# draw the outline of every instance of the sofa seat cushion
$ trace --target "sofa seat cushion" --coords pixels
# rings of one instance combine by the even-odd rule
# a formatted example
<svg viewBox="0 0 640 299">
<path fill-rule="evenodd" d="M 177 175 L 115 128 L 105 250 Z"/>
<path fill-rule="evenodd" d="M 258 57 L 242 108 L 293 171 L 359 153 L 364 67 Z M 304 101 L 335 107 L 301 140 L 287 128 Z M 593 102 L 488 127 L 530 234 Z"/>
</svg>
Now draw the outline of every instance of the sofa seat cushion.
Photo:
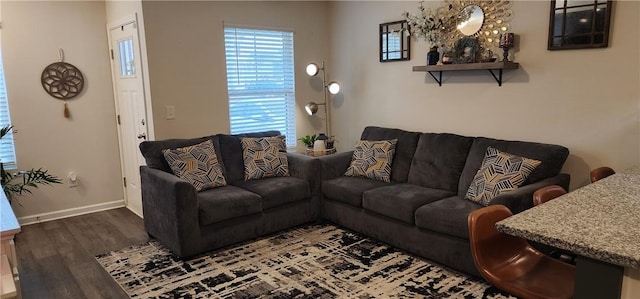
<svg viewBox="0 0 640 299">
<path fill-rule="evenodd" d="M 366 191 L 363 195 L 363 208 L 370 211 L 398 220 L 414 225 L 415 217 L 415 213 L 416 209 L 426 204 L 455 195 L 455 192 L 451 191 L 427 188 L 409 184 L 397 184 Z"/>
<path fill-rule="evenodd" d="M 323 181 L 322 184 L 322 191 L 324 196 L 330 199 L 346 203 L 358 207 L 362 207 L 362 196 L 364 192 L 373 189 L 390 185 L 390 183 L 383 182 L 383 181 L 360 177 L 349 177 L 343 176 L 331 180 Z"/>
<path fill-rule="evenodd" d="M 262 207 L 265 210 L 289 203 L 306 199 L 311 195 L 309 184 L 307 181 L 294 177 L 274 177 L 248 181 L 238 181 L 232 182 L 232 185 L 236 186 L 259 195 L 262 197 Z"/>
<path fill-rule="evenodd" d="M 468 231 L 468 215 L 475 210 L 483 207 L 483 206 L 465 199 L 461 196 L 454 196 L 427 204 L 417 209 L 415 215 L 415 220 L 416 226 L 422 229 L 438 232 L 443 234 L 455 236 L 469 240 Z"/>
<path fill-rule="evenodd" d="M 247 191 L 235 186 L 228 185 L 221 187 L 207 190 L 197 193 L 199 218 L 200 225 L 207 225 L 239 217 L 262 212 L 263 207 L 261 197 L 257 194 Z"/>
</svg>

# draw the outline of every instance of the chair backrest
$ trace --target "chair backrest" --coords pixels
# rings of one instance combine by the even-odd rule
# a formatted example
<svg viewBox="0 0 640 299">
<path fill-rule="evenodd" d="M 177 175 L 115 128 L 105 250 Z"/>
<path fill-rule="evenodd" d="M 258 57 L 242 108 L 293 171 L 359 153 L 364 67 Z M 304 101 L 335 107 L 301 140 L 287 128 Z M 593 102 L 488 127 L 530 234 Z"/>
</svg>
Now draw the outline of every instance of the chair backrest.
<svg viewBox="0 0 640 299">
<path fill-rule="evenodd" d="M 612 168 L 608 167 L 601 167 L 591 170 L 590 175 L 591 182 L 593 183 L 599 180 L 615 174 L 615 172 Z"/>
<path fill-rule="evenodd" d="M 476 267 L 483 277 L 491 282 L 501 279 L 493 276 L 493 269 L 503 264 L 507 261 L 511 260 L 529 246 L 526 240 L 499 232 L 495 229 L 495 224 L 500 221 L 513 215 L 506 206 L 500 205 L 491 205 L 474 211 L 468 216 L 468 220 L 470 243 L 472 254 Z"/>
<path fill-rule="evenodd" d="M 567 193 L 561 186 L 555 185 L 549 185 L 551 186 L 546 186 L 535 191 L 533 195 L 533 202 L 534 206 L 536 206 Z"/>
</svg>

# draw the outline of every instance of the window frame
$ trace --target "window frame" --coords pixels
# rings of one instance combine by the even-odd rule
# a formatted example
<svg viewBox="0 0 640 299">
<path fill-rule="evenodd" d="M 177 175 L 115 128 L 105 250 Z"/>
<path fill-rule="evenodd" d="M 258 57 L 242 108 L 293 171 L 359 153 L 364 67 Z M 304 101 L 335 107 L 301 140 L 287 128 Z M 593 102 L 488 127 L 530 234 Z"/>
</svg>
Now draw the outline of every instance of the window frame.
<svg viewBox="0 0 640 299">
<path fill-rule="evenodd" d="M 0 162 L 2 163 L 5 170 L 13 169 L 17 169 L 17 161 L 15 151 L 15 146 L 13 138 L 13 130 L 12 130 L 0 140 Z M 11 120 L 8 99 L 8 94 L 6 86 L 4 67 L 1 47 L 0 49 L 0 127 L 3 127 L 11 125 Z"/>
<path fill-rule="evenodd" d="M 236 25 L 224 24 L 224 31 L 225 61 L 229 110 L 230 134 L 237 134 L 271 130 L 277 130 L 286 137 L 287 148 L 292 148 L 296 146 L 295 64 L 294 55 L 294 30 L 249 27 Z"/>
</svg>

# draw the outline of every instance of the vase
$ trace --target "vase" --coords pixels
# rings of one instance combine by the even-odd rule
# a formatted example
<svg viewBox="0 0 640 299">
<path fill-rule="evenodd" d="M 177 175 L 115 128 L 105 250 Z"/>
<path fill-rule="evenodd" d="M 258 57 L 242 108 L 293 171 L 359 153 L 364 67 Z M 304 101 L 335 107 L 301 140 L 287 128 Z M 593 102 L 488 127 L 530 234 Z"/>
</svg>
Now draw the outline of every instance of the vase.
<svg viewBox="0 0 640 299">
<path fill-rule="evenodd" d="M 324 133 L 320 133 L 316 139 L 314 143 L 314 151 L 324 151 L 326 148 L 326 143 L 327 137 Z"/>
<path fill-rule="evenodd" d="M 439 52 L 437 51 L 438 47 L 436 46 L 433 47 L 429 49 L 431 50 L 427 53 L 427 65 L 435 65 L 438 63 L 440 56 Z"/>
<path fill-rule="evenodd" d="M 314 145 L 313 150 L 317 152 L 320 151 L 324 151 L 326 148 L 324 140 L 316 140 L 314 143 Z"/>
</svg>

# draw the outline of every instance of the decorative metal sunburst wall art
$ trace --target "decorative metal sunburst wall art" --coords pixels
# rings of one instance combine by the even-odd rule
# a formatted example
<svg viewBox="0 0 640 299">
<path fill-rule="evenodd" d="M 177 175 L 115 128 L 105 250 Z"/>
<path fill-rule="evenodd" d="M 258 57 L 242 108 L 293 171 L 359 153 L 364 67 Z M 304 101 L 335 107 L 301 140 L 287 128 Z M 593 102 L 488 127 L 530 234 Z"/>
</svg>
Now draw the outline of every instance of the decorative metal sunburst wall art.
<svg viewBox="0 0 640 299">
<path fill-rule="evenodd" d="M 444 47 L 448 50 L 453 49 L 456 42 L 465 37 L 476 37 L 481 51 L 498 51 L 500 35 L 510 30 L 509 23 L 513 18 L 513 14 L 511 10 L 512 0 L 487 0 L 483 1 L 461 0 L 445 0 L 442 4 L 436 8 L 424 6 L 424 0 L 418 3 L 418 12 L 414 14 L 405 11 L 403 15 L 411 27 L 410 34 L 416 37 L 423 37 L 434 46 Z M 462 27 L 471 25 L 472 29 L 463 30 Z"/>
<path fill-rule="evenodd" d="M 513 13 L 511 9 L 512 4 L 511 0 L 468 1 L 462 0 L 445 0 L 445 6 L 438 8 L 442 11 L 447 10 L 451 4 L 449 11 L 454 12 L 462 11 L 466 8 L 472 6 L 477 6 L 481 9 L 484 16 L 481 27 L 476 33 L 469 35 L 463 34 L 457 27 L 452 29 L 447 35 L 450 47 L 458 40 L 466 36 L 471 36 L 476 37 L 481 48 L 498 52 L 499 41 L 500 35 L 510 30 L 509 22 L 513 19 Z"/>
</svg>

